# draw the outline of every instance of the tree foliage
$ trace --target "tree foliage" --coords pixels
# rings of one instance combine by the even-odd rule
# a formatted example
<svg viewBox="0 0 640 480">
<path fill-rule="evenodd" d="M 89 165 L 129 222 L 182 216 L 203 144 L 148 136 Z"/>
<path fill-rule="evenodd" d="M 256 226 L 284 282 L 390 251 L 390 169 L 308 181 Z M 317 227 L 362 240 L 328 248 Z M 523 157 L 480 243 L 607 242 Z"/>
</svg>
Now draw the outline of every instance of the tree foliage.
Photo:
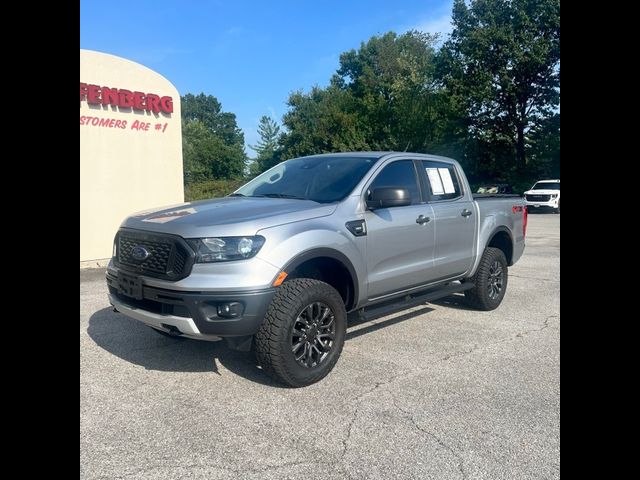
<svg viewBox="0 0 640 480">
<path fill-rule="evenodd" d="M 289 109 L 282 119 L 287 132 L 281 139 L 282 158 L 325 152 L 352 150 L 381 150 L 425 152 L 451 156 L 461 160 L 472 179 L 516 180 L 528 175 L 545 174 L 559 171 L 559 57 L 560 51 L 559 0 L 455 0 L 453 10 L 453 32 L 441 49 L 436 49 L 438 35 L 412 31 L 400 35 L 392 32 L 370 38 L 357 49 L 341 54 L 339 67 L 326 88 L 314 87 L 307 93 L 298 91 L 291 94 L 287 102 Z"/>
<path fill-rule="evenodd" d="M 216 179 L 239 178 L 243 173 L 245 162 L 245 155 L 243 150 L 236 145 L 229 145 L 223 139 L 211 132 L 201 120 L 191 120 L 183 123 L 182 134 L 183 139 L 184 179 L 186 185 L 207 180 Z"/>
<path fill-rule="evenodd" d="M 249 170 L 253 176 L 288 158 L 319 153 L 362 150 L 426 152 L 450 156 L 461 161 L 471 182 L 498 181 L 526 184 L 535 176 L 559 177 L 560 153 L 560 49 L 559 0 L 454 0 L 452 17 L 453 30 L 448 40 L 438 49 L 438 33 L 411 31 L 401 34 L 390 32 L 372 37 L 361 45 L 340 55 L 339 66 L 326 87 L 313 86 L 309 91 L 297 90 L 287 98 L 288 109 L 282 119 L 283 133 L 275 119 L 263 115 L 258 131 L 260 139 L 254 147 L 258 155 Z M 189 94 L 182 98 L 185 168 L 185 180 L 237 177 L 244 172 L 243 136 L 233 114 L 224 112 L 215 97 Z"/>
<path fill-rule="evenodd" d="M 243 146 L 244 142 L 244 135 L 239 127 L 237 126 L 235 114 L 222 111 L 222 106 L 218 100 L 214 96 L 201 93 L 199 95 L 187 94 L 181 97 L 181 109 L 182 119 L 186 121 L 195 120 L 199 120 L 215 135 L 223 139 L 226 144 Z"/>
<path fill-rule="evenodd" d="M 503 152 L 520 173 L 527 171 L 527 153 L 531 140 L 528 135 L 552 116 L 559 103 L 560 69 L 560 27 L 559 0 L 475 0 L 468 5 L 464 0 L 454 0 L 452 17 L 454 28 L 450 38 L 445 44 L 441 53 L 440 73 L 449 94 L 459 99 L 469 119 L 471 138 L 482 144 L 511 145 L 511 151 Z"/>
<path fill-rule="evenodd" d="M 366 141 L 373 150 L 402 150 L 424 151 L 430 149 L 436 142 L 441 133 L 439 120 L 443 105 L 436 87 L 434 62 L 436 35 L 412 31 L 400 35 L 390 32 L 380 36 L 374 36 L 357 50 L 352 50 L 340 55 L 340 65 L 332 80 L 333 85 L 351 94 L 362 118 Z"/>
<path fill-rule="evenodd" d="M 250 165 L 250 175 L 254 176 L 265 171 L 280 162 L 279 153 L 279 146 L 278 142 L 280 137 L 280 128 L 275 120 L 268 116 L 261 116 L 258 131 L 260 138 L 256 145 L 249 146 L 256 151 L 257 156 Z"/>
<path fill-rule="evenodd" d="M 246 155 L 244 149 L 244 135 L 237 125 L 235 114 L 222 111 L 221 105 L 214 96 L 201 94 L 197 95 L 188 94 L 181 97 L 182 129 L 184 172 L 185 185 L 207 180 L 233 178 L 240 178 L 243 174 L 246 161 Z"/>
<path fill-rule="evenodd" d="M 327 88 L 313 87 L 308 94 L 298 91 L 291 94 L 288 100 L 289 109 L 282 121 L 289 131 L 282 143 L 286 158 L 312 153 L 352 150 L 400 150 L 425 151 L 435 148 L 443 134 L 442 128 L 445 123 L 447 103 L 439 94 L 435 77 L 434 48 L 437 36 L 413 31 L 401 35 L 391 32 L 372 38 L 358 49 L 343 53 L 340 57 L 340 65 Z"/>
</svg>

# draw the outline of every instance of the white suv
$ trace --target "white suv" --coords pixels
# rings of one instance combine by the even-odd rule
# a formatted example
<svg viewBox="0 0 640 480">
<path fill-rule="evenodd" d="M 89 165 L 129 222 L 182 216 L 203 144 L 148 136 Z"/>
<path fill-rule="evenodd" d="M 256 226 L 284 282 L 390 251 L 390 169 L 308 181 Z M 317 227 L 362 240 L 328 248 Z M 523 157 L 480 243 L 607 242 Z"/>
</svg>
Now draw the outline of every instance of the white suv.
<svg viewBox="0 0 640 480">
<path fill-rule="evenodd" d="M 560 179 L 555 179 L 553 180 L 543 180 L 539 181 L 528 191 L 524 192 L 527 206 L 529 211 L 543 207 L 552 208 L 555 213 L 560 213 Z"/>
</svg>

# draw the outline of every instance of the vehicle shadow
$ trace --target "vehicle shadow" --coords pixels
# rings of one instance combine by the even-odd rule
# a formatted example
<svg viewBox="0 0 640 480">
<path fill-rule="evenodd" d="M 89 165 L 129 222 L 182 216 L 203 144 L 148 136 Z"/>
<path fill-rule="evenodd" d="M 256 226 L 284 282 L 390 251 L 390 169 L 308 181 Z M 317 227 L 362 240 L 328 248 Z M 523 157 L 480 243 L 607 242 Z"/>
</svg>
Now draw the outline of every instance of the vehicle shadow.
<svg viewBox="0 0 640 480">
<path fill-rule="evenodd" d="M 392 325 L 408 320 L 420 315 L 433 311 L 434 309 L 425 305 L 418 310 L 408 312 L 381 322 L 377 322 L 377 320 L 393 314 L 388 313 L 383 315 L 366 318 L 360 316 L 356 313 L 352 313 L 348 315 L 348 324 L 346 339 L 347 341 Z M 374 324 L 355 330 L 349 331 L 349 329 L 369 322 L 376 322 Z"/>
<path fill-rule="evenodd" d="M 463 293 L 456 293 L 437 300 L 432 301 L 433 304 L 457 309 L 461 310 L 472 311 L 476 311 L 476 309 L 468 306 L 465 302 L 465 297 Z"/>
<path fill-rule="evenodd" d="M 220 375 L 218 364 L 236 374 L 254 382 L 275 387 L 283 387 L 263 372 L 257 364 L 252 353 L 233 350 L 228 347 L 226 341 L 210 342 L 179 338 L 171 338 L 160 335 L 141 323 L 116 312 L 111 308 L 105 308 L 96 312 L 90 317 L 87 332 L 90 338 L 100 347 L 121 359 L 149 370 L 177 372 L 210 372 Z"/>
<path fill-rule="evenodd" d="M 262 371 L 251 352 L 240 352 L 229 348 L 225 341 L 209 342 L 188 339 L 163 337 L 141 323 L 114 311 L 109 307 L 95 312 L 90 317 L 87 332 L 90 338 L 102 349 L 130 363 L 141 366 L 149 370 L 173 372 L 210 372 L 220 375 L 218 364 L 223 365 L 226 369 L 253 382 L 274 387 L 285 388 Z M 348 318 L 347 341 L 432 311 L 433 308 L 426 306 L 380 322 L 376 321 L 391 314 L 364 319 L 355 314 L 350 314 Z M 363 328 L 353 329 L 365 323 L 373 321 L 377 322 Z M 446 298 L 438 302 L 447 302 Z"/>
</svg>

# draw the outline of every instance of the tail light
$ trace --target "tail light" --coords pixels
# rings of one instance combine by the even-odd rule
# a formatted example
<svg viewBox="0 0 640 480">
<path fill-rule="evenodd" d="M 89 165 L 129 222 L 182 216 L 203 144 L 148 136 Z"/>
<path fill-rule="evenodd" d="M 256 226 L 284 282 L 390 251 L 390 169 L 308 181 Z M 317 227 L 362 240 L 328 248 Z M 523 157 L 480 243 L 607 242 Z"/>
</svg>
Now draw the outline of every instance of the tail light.
<svg viewBox="0 0 640 480">
<path fill-rule="evenodd" d="M 520 212 L 522 212 L 523 234 L 523 237 L 526 236 L 526 230 L 527 226 L 528 214 L 527 207 L 525 206 L 515 205 L 511 207 L 514 214 Z"/>
</svg>

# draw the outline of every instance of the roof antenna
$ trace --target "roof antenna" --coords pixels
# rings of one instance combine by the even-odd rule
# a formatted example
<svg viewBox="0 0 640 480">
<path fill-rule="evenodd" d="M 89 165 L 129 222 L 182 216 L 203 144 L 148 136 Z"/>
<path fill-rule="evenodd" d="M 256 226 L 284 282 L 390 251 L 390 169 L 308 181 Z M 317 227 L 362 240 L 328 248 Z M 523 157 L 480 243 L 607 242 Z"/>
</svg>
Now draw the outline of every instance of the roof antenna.
<svg viewBox="0 0 640 480">
<path fill-rule="evenodd" d="M 407 144 L 407 145 L 404 150 L 404 152 L 408 152 L 407 151 L 411 143 L 411 142 L 410 140 Z"/>
</svg>

